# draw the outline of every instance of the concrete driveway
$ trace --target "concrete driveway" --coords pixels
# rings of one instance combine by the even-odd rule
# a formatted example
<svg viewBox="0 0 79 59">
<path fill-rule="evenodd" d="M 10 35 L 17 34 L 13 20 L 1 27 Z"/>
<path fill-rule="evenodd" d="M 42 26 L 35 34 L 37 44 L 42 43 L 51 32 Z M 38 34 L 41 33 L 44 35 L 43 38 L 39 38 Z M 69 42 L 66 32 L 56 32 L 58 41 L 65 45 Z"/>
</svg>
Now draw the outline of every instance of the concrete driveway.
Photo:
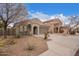
<svg viewBox="0 0 79 59">
<path fill-rule="evenodd" d="M 74 56 L 76 52 L 79 48 L 79 35 L 70 35 L 56 34 L 50 34 L 49 39 L 48 37 L 49 40 L 47 42 L 48 46 L 48 50 L 45 52 L 39 55 L 42 56 Z M 43 35 L 38 35 L 38 37 L 43 37 Z"/>
</svg>

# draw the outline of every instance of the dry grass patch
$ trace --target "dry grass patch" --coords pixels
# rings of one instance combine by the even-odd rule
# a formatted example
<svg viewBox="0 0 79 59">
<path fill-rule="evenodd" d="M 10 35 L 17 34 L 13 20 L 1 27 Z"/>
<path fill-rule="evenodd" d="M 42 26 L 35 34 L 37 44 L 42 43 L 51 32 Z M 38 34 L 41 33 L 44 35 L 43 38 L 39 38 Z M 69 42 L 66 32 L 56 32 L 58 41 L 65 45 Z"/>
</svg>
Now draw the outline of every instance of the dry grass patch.
<svg viewBox="0 0 79 59">
<path fill-rule="evenodd" d="M 16 56 L 14 55 L 19 56 L 34 56 L 39 55 L 49 49 L 48 48 L 46 41 L 40 38 L 39 38 L 32 36 L 28 36 L 21 38 L 17 38 L 16 41 L 17 39 L 17 43 L 16 44 L 5 47 L 4 50 L 5 48 L 8 53 L 8 55 Z"/>
</svg>

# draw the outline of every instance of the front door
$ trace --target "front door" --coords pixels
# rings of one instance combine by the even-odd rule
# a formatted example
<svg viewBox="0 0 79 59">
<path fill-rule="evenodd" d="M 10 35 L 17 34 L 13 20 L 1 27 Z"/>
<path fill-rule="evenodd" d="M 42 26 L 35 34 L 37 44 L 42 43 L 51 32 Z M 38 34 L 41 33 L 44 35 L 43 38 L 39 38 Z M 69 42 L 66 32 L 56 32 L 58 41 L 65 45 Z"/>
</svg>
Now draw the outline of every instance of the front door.
<svg viewBox="0 0 79 59">
<path fill-rule="evenodd" d="M 36 27 L 33 27 L 33 34 L 38 34 L 38 27 L 34 26 Z"/>
</svg>

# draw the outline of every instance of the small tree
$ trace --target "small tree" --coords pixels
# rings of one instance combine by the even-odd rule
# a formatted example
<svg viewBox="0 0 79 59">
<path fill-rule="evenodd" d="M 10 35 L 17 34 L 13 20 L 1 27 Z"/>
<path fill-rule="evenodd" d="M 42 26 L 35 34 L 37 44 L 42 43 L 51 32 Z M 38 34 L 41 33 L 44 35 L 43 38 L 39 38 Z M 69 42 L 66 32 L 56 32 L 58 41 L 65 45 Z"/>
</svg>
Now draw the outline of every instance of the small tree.
<svg viewBox="0 0 79 59">
<path fill-rule="evenodd" d="M 79 24 L 79 16 L 70 16 L 69 18 L 68 16 L 68 20 L 71 22 L 69 24 L 70 28 L 69 30 L 71 30 L 68 32 L 73 33 L 75 34 L 75 30 Z"/>
<path fill-rule="evenodd" d="M 7 30 L 7 28 L 10 23 L 13 23 L 17 21 L 18 20 L 20 20 L 24 18 L 25 15 L 26 17 L 27 13 L 23 5 L 24 4 L 12 3 L 1 3 L 0 6 L 0 20 L 3 22 L 4 26 L 3 25 L 4 31 L 4 38 L 8 37 L 6 36 L 7 32 L 6 34 Z"/>
<path fill-rule="evenodd" d="M 50 32 L 46 32 L 45 34 L 44 32 L 44 39 L 46 40 L 48 37 L 48 33 Z"/>
</svg>

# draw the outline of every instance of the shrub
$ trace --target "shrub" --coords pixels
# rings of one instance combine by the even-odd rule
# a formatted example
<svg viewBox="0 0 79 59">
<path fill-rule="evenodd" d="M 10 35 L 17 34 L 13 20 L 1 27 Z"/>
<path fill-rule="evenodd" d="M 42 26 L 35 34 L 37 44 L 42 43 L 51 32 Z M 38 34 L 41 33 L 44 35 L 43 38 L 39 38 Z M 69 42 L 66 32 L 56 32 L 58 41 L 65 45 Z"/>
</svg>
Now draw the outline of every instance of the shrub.
<svg viewBox="0 0 79 59">
<path fill-rule="evenodd" d="M 12 39 L 8 40 L 7 40 L 5 44 L 8 45 L 12 45 L 16 43 L 16 41 Z"/>
<path fill-rule="evenodd" d="M 3 46 L 5 45 L 0 43 L 0 47 L 5 47 Z"/>
<path fill-rule="evenodd" d="M 47 31 L 44 35 L 44 39 L 47 39 L 48 37 L 48 33 Z"/>
<path fill-rule="evenodd" d="M 20 35 L 18 34 L 14 37 L 19 38 L 20 38 Z"/>
<path fill-rule="evenodd" d="M 28 45 L 25 49 L 24 47 L 25 52 L 27 50 L 31 51 L 35 49 L 35 46 L 33 45 Z"/>
<path fill-rule="evenodd" d="M 75 31 L 73 30 L 74 31 L 69 31 L 70 34 L 75 35 Z"/>
<path fill-rule="evenodd" d="M 0 40 L 0 47 L 4 47 L 6 45 L 4 43 L 6 42 L 4 40 Z"/>
<path fill-rule="evenodd" d="M 32 34 L 30 30 L 27 30 L 26 33 L 27 36 L 32 36 Z"/>
<path fill-rule="evenodd" d="M 20 33 L 16 32 L 15 38 L 20 38 L 21 34 L 20 36 Z"/>
<path fill-rule="evenodd" d="M 79 33 L 79 30 L 77 30 L 77 33 Z"/>
<path fill-rule="evenodd" d="M 59 33 L 63 33 L 65 31 L 63 30 L 59 30 Z"/>
</svg>

